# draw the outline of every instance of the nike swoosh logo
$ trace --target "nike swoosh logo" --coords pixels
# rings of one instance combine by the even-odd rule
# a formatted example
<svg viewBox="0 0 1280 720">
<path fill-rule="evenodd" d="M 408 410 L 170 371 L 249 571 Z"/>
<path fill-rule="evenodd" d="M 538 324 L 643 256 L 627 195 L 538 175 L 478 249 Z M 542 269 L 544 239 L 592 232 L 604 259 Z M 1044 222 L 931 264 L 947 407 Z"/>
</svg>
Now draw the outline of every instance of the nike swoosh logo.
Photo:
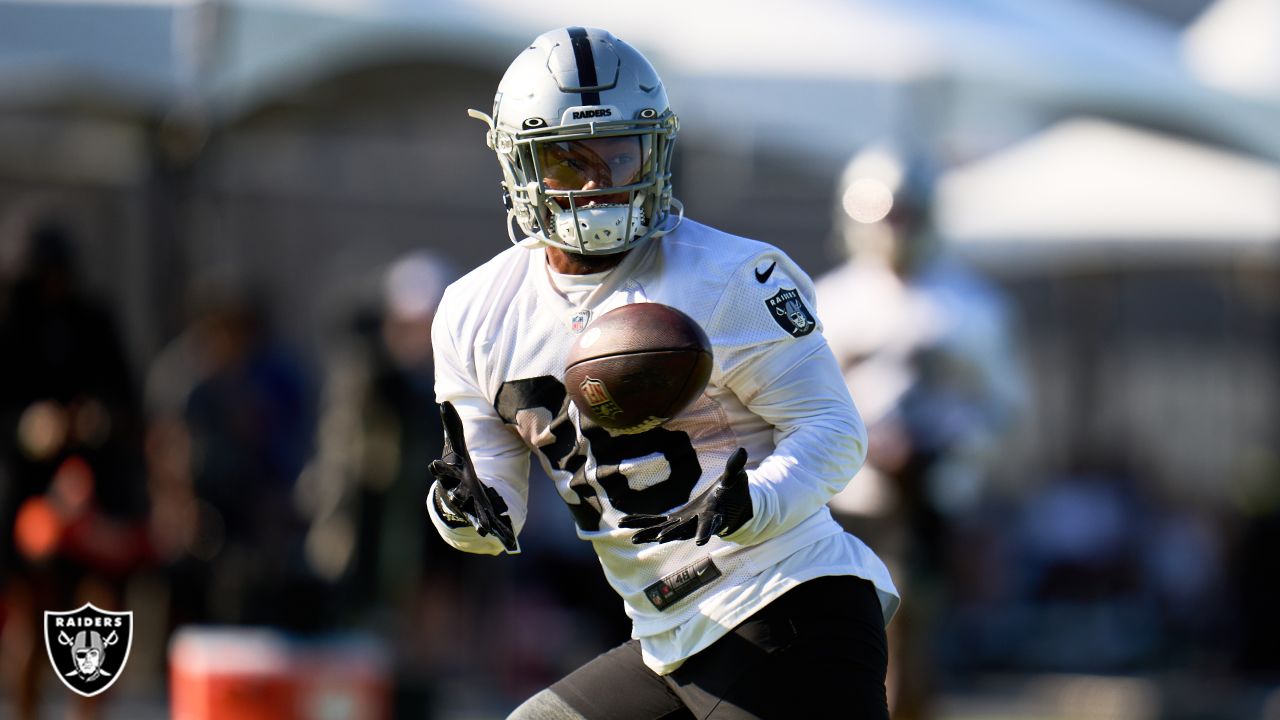
<svg viewBox="0 0 1280 720">
<path fill-rule="evenodd" d="M 755 276 L 758 282 L 762 284 L 768 280 L 776 266 L 776 261 L 773 261 L 767 269 L 762 272 L 758 269 L 755 270 Z"/>
</svg>

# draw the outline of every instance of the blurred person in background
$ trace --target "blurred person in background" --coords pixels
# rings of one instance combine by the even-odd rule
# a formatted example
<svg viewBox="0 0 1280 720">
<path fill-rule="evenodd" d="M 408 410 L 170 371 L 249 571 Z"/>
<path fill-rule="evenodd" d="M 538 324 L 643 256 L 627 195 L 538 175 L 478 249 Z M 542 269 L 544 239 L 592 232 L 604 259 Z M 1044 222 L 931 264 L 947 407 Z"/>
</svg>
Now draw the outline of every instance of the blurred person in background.
<svg viewBox="0 0 1280 720">
<path fill-rule="evenodd" d="M 837 187 L 835 227 L 848 260 L 816 282 L 819 315 L 851 393 L 869 428 L 869 456 L 860 473 L 831 504 L 839 519 L 883 553 L 906 589 L 900 619 L 889 628 L 893 660 L 889 684 L 894 717 L 906 720 L 931 716 L 930 699 L 935 691 L 934 620 L 947 596 L 947 573 L 954 567 L 953 544 L 964 519 L 979 507 L 1011 421 L 1025 397 L 1023 373 L 1015 351 L 1011 314 L 1001 292 L 951 254 L 939 239 L 931 218 L 938 169 L 930 156 L 887 145 L 871 145 L 850 159 Z"/>
<path fill-rule="evenodd" d="M 196 283 L 191 325 L 160 352 L 149 369 L 147 382 L 148 434 L 147 451 L 151 487 L 159 511 L 153 522 L 158 551 L 170 565 L 172 622 L 253 623 L 311 630 L 324 620 L 325 598 L 303 559 L 303 521 L 293 504 L 293 489 L 312 445 L 314 401 L 305 369 L 285 343 L 274 336 L 254 300 L 231 284 Z"/>
<path fill-rule="evenodd" d="M 374 611 L 384 603 L 401 608 L 418 592 L 428 554 L 429 533 L 424 532 L 415 508 L 423 475 L 441 447 L 441 427 L 435 399 L 430 337 L 431 321 L 449 275 L 443 263 L 426 252 L 415 252 L 399 259 L 381 271 L 375 298 L 359 298 L 347 312 L 337 348 L 329 354 L 322 392 L 315 454 L 295 494 L 308 520 L 307 559 L 323 577 L 348 580 L 345 603 L 357 615 Z"/>
<path fill-rule="evenodd" d="M 473 621 L 462 613 L 473 604 L 458 597 L 478 572 L 455 561 L 445 544 L 421 522 L 421 485 L 429 464 L 441 451 L 442 430 L 435 400 L 430 330 L 437 303 L 452 274 L 445 263 L 426 251 L 413 251 L 380 270 L 372 292 L 362 286 L 356 298 L 343 304 L 337 344 L 327 355 L 315 450 L 294 495 L 307 523 L 305 550 L 308 565 L 331 586 L 328 592 L 337 598 L 337 625 L 367 628 L 391 643 L 396 663 L 395 715 L 407 717 L 429 717 L 435 681 L 461 660 L 456 652 Z"/>
<path fill-rule="evenodd" d="M 1008 615 L 1023 618 L 1023 640 L 1006 649 L 1020 666 L 1039 670 L 1121 672 L 1143 662 L 1157 646 L 1161 613 L 1156 601 L 1165 594 L 1156 578 L 1144 577 L 1144 553 L 1158 551 L 1164 540 L 1160 517 L 1147 496 L 1151 478 L 1128 466 L 1121 453 L 1080 450 L 1075 453 L 1075 467 L 1050 476 L 1023 497 L 1009 523 L 1017 599 L 1023 606 Z M 1171 549 L 1181 555 L 1178 570 L 1184 574 L 1204 574 L 1205 553 L 1186 541 Z"/>
<path fill-rule="evenodd" d="M 5 611 L 0 616 L 4 629 L 0 658 L 4 683 L 19 718 L 35 718 L 42 683 L 50 679 L 43 629 L 43 611 L 74 610 L 89 601 L 106 610 L 121 610 L 124 582 L 151 554 L 146 529 L 147 497 L 142 464 L 140 407 L 116 325 L 105 307 L 87 294 L 76 265 L 76 239 L 60 219 L 50 218 L 32 226 L 18 272 L 0 298 L 0 514 L 5 535 L 0 545 L 4 565 L 0 575 Z M 76 698 L 70 710 L 77 717 L 96 716 L 99 698 Z"/>
<path fill-rule="evenodd" d="M 670 162 L 678 125 L 656 70 L 638 51 L 602 29 L 571 27 L 543 33 L 516 58 L 499 84 L 493 116 L 471 111 L 490 126 L 485 140 L 498 156 L 508 196 L 510 248 L 447 288 L 433 327 L 437 388 L 448 438 L 427 503 L 432 522 L 450 545 L 475 554 L 516 553 L 527 515 L 531 453 L 537 453 L 633 622 L 633 639 L 595 658 L 516 708 L 512 718 L 572 718 L 813 717 L 837 708 L 863 718 L 886 718 L 884 626 L 897 606 L 897 593 L 883 563 L 859 539 L 841 530 L 826 506 L 865 457 L 865 432 L 825 340 L 807 306 L 813 299 L 810 279 L 784 252 L 766 244 L 735 237 L 687 219 L 670 188 Z M 669 303 L 701 323 L 714 348 L 714 368 L 705 390 L 678 418 L 615 435 L 591 421 L 569 400 L 563 380 L 566 354 L 590 320 L 624 304 Z"/>
</svg>

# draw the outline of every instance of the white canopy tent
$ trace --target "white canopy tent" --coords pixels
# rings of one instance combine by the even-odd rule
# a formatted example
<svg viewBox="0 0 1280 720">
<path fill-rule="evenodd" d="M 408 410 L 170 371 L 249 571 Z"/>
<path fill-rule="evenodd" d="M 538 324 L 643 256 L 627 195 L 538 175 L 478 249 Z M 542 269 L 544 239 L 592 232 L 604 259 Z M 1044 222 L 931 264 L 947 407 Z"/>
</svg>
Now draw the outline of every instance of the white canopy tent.
<svg viewBox="0 0 1280 720">
<path fill-rule="evenodd" d="M 642 4 L 501 0 L 165 0 L 0 0 L 0 106 L 39 103 L 77 93 L 159 111 L 193 105 L 215 120 L 233 118 L 273 97 L 347 68 L 394 57 L 425 57 L 491 65 L 497 74 L 522 43 L 546 29 L 568 23 L 608 26 L 655 57 L 689 127 L 716 128 L 712 135 L 727 142 L 770 143 L 836 169 L 863 142 L 897 132 L 937 133 L 938 127 L 910 127 L 919 115 L 930 113 L 902 89 L 922 80 L 945 89 L 941 102 L 968 103 L 970 122 L 1009 135 L 997 126 L 1030 106 L 1162 119 L 1280 159 L 1280 139 L 1272 130 L 1280 112 L 1204 87 L 1182 70 L 1174 31 L 1123 9 L 1091 0 L 1042 0 L 1033 4 L 1009 0 L 975 0 L 962 5 L 941 0 L 794 0 L 784 5 L 766 0 L 655 0 Z"/>
<path fill-rule="evenodd" d="M 1280 104 L 1280 4 L 1271 0 L 1218 0 L 1201 14 L 1182 34 L 1181 51 L 1194 76 L 1213 86 Z"/>
<path fill-rule="evenodd" d="M 1280 165 L 1109 121 L 1083 117 L 1063 122 L 1015 146 L 947 173 L 940 182 L 938 216 L 940 230 L 965 255 L 985 266 L 1014 271 L 1025 268 L 1073 267 L 1124 262 L 1244 258 L 1270 264 L 1280 261 Z"/>
<path fill-rule="evenodd" d="M 1096 0 L 972 0 L 961 4 L 943 0 L 796 0 L 783 4 L 766 0 L 655 0 L 641 4 L 601 3 L 587 5 L 573 0 L 457 0 L 447 5 L 458 18 L 502 18 L 496 26 L 528 38 L 557 25 L 584 24 L 610 28 L 653 55 L 691 127 L 715 127 L 719 136 L 803 150 L 812 161 L 838 167 L 866 141 L 901 134 L 939 135 L 955 128 L 938 127 L 936 118 L 956 118 L 956 105 L 966 105 L 963 117 L 996 142 L 1035 127 L 1040 113 L 1087 112 L 1154 119 L 1280 159 L 1280 138 L 1272 131 L 1280 112 L 1201 85 L 1183 69 L 1174 30 L 1122 7 Z M 388 0 L 410 17 L 436 15 L 409 0 Z M 917 83 L 939 92 L 911 93 Z"/>
</svg>

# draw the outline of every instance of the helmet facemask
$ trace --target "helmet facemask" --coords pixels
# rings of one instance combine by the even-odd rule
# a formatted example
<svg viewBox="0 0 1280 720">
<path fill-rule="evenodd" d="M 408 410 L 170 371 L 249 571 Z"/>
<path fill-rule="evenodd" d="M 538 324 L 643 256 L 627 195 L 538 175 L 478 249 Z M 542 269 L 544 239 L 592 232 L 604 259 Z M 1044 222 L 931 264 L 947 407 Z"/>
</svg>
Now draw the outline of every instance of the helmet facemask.
<svg viewBox="0 0 1280 720">
<path fill-rule="evenodd" d="M 641 111 L 652 116 L 633 122 L 615 122 L 533 128 L 514 135 L 495 128 L 488 133 L 489 146 L 496 151 L 503 173 L 503 186 L 510 203 L 508 225 L 512 241 L 521 244 L 549 245 L 575 254 L 600 255 L 621 252 L 644 240 L 671 231 L 665 226 L 673 204 L 682 215 L 682 206 L 671 197 L 671 159 L 678 122 L 672 112 L 659 117 L 656 111 Z M 516 240 L 512 221 L 529 237 L 525 242 Z M 472 110 L 472 115 L 490 121 L 485 115 Z"/>
</svg>

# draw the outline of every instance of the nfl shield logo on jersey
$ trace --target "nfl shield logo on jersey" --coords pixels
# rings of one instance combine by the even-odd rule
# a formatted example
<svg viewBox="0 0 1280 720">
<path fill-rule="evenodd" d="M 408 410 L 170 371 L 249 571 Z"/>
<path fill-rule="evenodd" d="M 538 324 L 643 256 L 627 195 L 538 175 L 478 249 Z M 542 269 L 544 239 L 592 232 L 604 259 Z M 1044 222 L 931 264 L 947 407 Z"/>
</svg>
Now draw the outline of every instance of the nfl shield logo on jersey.
<svg viewBox="0 0 1280 720">
<path fill-rule="evenodd" d="M 811 333 L 816 327 L 816 321 L 806 306 L 797 290 L 784 288 L 765 301 L 771 315 L 781 328 L 789 333 L 794 337 L 800 337 Z"/>
<path fill-rule="evenodd" d="M 61 612 L 45 611 L 44 626 L 46 646 L 51 662 L 60 679 L 72 691 L 86 697 L 92 697 L 106 690 L 117 680 L 127 661 L 131 646 L 133 623 L 132 612 L 114 612 L 101 610 L 88 602 L 77 610 Z"/>
<path fill-rule="evenodd" d="M 570 319 L 570 325 L 572 333 L 580 333 L 586 328 L 590 321 L 592 312 L 586 309 L 575 312 Z"/>
</svg>

